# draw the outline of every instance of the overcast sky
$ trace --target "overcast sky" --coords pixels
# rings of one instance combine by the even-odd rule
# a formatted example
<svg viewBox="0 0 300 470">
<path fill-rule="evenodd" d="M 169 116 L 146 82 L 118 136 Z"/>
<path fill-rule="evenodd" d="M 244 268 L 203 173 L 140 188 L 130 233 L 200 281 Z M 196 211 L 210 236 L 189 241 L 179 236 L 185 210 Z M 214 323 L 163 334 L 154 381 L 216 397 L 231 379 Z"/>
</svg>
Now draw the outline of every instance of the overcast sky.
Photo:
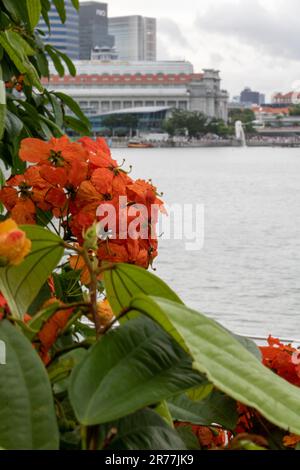
<svg viewBox="0 0 300 470">
<path fill-rule="evenodd" d="M 300 81 L 300 0 L 294 0 L 146 0 L 108 0 L 109 16 L 136 14 L 156 17 L 158 21 L 158 59 L 187 59 L 193 63 L 196 71 L 211 67 L 220 69 L 223 81 L 222 85 L 233 95 L 237 95 L 245 85 L 269 95 L 275 91 L 290 91 L 295 81 Z"/>
</svg>

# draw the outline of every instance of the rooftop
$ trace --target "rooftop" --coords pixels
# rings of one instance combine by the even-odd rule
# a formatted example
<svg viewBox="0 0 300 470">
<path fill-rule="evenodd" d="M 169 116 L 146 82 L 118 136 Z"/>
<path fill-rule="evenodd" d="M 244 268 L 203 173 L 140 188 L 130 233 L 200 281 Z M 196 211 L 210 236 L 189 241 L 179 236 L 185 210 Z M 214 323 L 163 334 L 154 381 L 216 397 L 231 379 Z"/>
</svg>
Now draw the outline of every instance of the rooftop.
<svg viewBox="0 0 300 470">
<path fill-rule="evenodd" d="M 158 107 L 156 106 L 150 106 L 152 107 L 147 106 L 149 107 L 143 107 L 127 108 L 114 111 L 110 111 L 101 113 L 98 114 L 98 116 L 112 115 L 127 114 L 138 114 L 153 113 L 165 111 L 170 110 L 171 108 L 167 106 Z"/>
<path fill-rule="evenodd" d="M 50 81 L 51 85 L 66 85 L 70 86 L 88 85 L 92 86 L 99 85 L 116 85 L 120 84 L 137 85 L 152 85 L 156 86 L 169 84 L 172 85 L 184 85 L 193 80 L 203 80 L 203 73 L 189 74 L 184 73 L 174 74 L 166 74 L 162 73 L 152 74 L 149 73 L 145 74 L 140 73 L 132 74 L 108 74 L 104 73 L 102 74 L 81 74 L 74 77 L 67 75 L 63 77 L 54 74 L 50 76 Z M 47 84 L 48 82 L 45 78 L 42 83 Z"/>
</svg>

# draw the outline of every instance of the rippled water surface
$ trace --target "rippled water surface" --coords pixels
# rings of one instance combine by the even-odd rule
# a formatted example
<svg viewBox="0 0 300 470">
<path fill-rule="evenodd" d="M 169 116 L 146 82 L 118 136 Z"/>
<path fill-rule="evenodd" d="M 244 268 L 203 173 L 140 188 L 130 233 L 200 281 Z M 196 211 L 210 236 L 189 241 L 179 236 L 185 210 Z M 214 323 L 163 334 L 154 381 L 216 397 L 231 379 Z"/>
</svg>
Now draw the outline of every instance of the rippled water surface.
<svg viewBox="0 0 300 470">
<path fill-rule="evenodd" d="M 186 149 L 114 149 L 114 156 L 119 159 L 125 157 L 128 164 L 133 164 L 133 177 L 151 178 L 164 194 L 164 199 L 169 203 L 199 203 L 205 205 L 205 241 L 203 249 L 197 252 L 185 251 L 184 241 L 177 240 L 160 242 L 159 256 L 156 262 L 157 274 L 172 286 L 187 304 L 202 311 L 238 333 L 264 335 L 271 334 L 300 339 L 300 149 L 259 148 L 239 149 L 224 148 L 218 149 Z"/>
</svg>

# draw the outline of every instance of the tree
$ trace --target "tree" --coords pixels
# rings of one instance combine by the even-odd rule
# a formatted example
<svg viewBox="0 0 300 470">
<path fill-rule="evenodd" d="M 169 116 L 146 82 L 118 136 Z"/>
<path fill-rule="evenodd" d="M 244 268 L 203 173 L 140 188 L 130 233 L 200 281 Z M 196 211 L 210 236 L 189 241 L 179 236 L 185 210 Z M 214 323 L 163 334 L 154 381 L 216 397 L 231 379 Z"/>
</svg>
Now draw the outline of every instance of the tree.
<svg viewBox="0 0 300 470">
<path fill-rule="evenodd" d="M 133 114 L 125 114 L 119 113 L 121 114 L 111 114 L 106 116 L 102 118 L 102 124 L 112 130 L 113 136 L 118 129 L 125 129 L 125 134 L 128 133 L 132 136 L 133 131 L 137 129 L 138 123 L 138 119 L 137 115 Z"/>
<path fill-rule="evenodd" d="M 171 117 L 164 121 L 163 128 L 171 135 L 185 135 L 186 131 L 190 137 L 196 137 L 204 133 L 207 120 L 206 116 L 202 113 L 194 111 L 193 112 L 189 111 L 175 109 L 172 113 Z"/>
<path fill-rule="evenodd" d="M 300 105 L 295 105 L 289 108 L 289 112 L 290 116 L 300 116 Z"/>
<path fill-rule="evenodd" d="M 255 133 L 255 130 L 253 126 L 253 121 L 255 121 L 255 116 L 254 112 L 250 109 L 246 109 L 234 108 L 236 109 L 231 109 L 229 112 L 229 121 L 231 129 L 231 131 L 234 135 L 234 129 L 235 123 L 236 121 L 240 121 L 246 126 L 244 126 L 247 133 Z"/>
<path fill-rule="evenodd" d="M 222 119 L 213 118 L 207 123 L 206 128 L 206 132 L 215 134 L 219 136 L 224 137 L 228 136 L 231 132 L 231 130 Z"/>
<path fill-rule="evenodd" d="M 42 33 L 36 29 L 41 13 L 50 30 L 49 13 L 51 5 L 48 0 L 0 0 L 0 55 L 1 59 L 0 72 L 0 93 L 5 99 L 0 105 L 0 157 L 6 166 L 11 168 L 13 173 L 21 172 L 24 167 L 18 156 L 19 143 L 25 137 L 39 137 L 48 140 L 51 136 L 60 137 L 68 128 L 77 134 L 90 134 L 90 123 L 78 105 L 68 96 L 59 92 L 47 91 L 43 85 L 42 78 L 49 79 L 49 68 L 48 64 L 50 56 L 59 75 L 63 76 L 66 68 L 71 75 L 76 75 L 76 68 L 68 57 L 54 47 L 43 43 Z M 56 6 L 62 22 L 66 20 L 66 13 L 64 1 L 54 2 Z M 74 7 L 78 8 L 79 4 L 77 0 L 73 0 Z"/>
<path fill-rule="evenodd" d="M 299 350 L 269 337 L 269 346 L 259 349 L 252 341 L 233 334 L 212 319 L 187 307 L 173 290 L 147 269 L 158 253 L 155 232 L 158 208 L 165 212 L 155 186 L 149 181 L 132 179 L 124 167 L 116 162 L 103 139 L 92 140 L 88 136 L 71 143 L 60 125 L 72 124 L 54 99 L 52 112 L 45 108 L 44 94 L 39 75 L 33 75 L 36 57 L 29 54 L 25 24 L 17 15 L 19 27 L 8 30 L 17 34 L 26 70 L 18 58 L 19 50 L 15 46 L 16 35 L 0 35 L 5 45 L 5 63 L 16 62 L 8 83 L 24 90 L 23 103 L 8 95 L 7 108 L 1 108 L 4 143 L 12 156 L 12 171 L 19 170 L 20 175 L 8 178 L 0 192 L 0 199 L 6 207 L 0 227 L 0 450 L 157 450 L 166 450 L 166 464 L 169 460 L 168 451 L 209 448 L 251 450 L 294 448 L 300 440 L 299 407 L 300 397 Z M 49 0 L 29 0 L 22 12 L 27 25 L 36 25 L 43 5 L 45 18 Z M 11 24 L 17 14 L 20 0 L 2 0 L 0 16 Z M 204 124 L 200 115 L 186 116 L 192 120 L 189 126 L 193 133 Z M 106 229 L 109 204 L 117 218 L 109 235 Z M 132 229 L 135 210 L 139 213 L 132 238 L 125 235 Z M 64 1 L 55 0 L 61 15 L 65 16 Z M 28 168 L 17 167 L 19 155 Z M 64 102 L 80 114 L 67 97 Z M 32 87 L 40 87 L 41 100 Z M 99 204 L 103 207 L 103 220 L 98 213 Z M 17 131 L 19 126 L 25 133 L 25 139 Z M 142 227 L 148 237 L 139 237 Z"/>
</svg>

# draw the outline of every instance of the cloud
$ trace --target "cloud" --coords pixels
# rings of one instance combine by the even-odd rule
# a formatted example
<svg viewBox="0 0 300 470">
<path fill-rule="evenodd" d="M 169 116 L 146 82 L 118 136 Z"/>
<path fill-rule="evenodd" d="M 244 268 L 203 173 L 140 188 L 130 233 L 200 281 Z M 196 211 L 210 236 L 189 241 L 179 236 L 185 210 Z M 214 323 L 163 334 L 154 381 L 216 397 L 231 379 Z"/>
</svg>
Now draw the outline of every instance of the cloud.
<svg viewBox="0 0 300 470">
<path fill-rule="evenodd" d="M 167 18 L 159 18 L 158 21 L 158 25 L 157 25 L 160 36 L 165 38 L 170 44 L 177 46 L 181 48 L 189 48 L 190 45 L 186 37 L 179 26 L 174 20 Z"/>
<path fill-rule="evenodd" d="M 210 34 L 233 38 L 243 44 L 257 49 L 262 54 L 291 59 L 300 60 L 299 35 L 299 26 L 300 2 L 293 0 L 287 0 L 284 2 L 278 3 L 277 8 L 270 8 L 258 0 L 249 1 L 239 0 L 233 4 L 228 1 L 224 3 L 216 3 L 196 18 L 196 26 L 197 28 Z"/>
</svg>

